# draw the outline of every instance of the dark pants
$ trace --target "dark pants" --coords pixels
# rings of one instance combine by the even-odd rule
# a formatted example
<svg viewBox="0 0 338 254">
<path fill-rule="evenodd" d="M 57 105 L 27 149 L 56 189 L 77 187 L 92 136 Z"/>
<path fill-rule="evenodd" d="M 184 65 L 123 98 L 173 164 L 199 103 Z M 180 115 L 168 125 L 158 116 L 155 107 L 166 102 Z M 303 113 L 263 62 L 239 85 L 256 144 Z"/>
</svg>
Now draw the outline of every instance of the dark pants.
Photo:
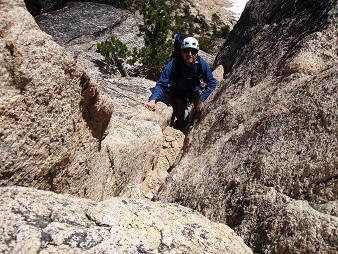
<svg viewBox="0 0 338 254">
<path fill-rule="evenodd" d="M 165 92 L 164 96 L 159 100 L 173 107 L 173 113 L 171 119 L 170 126 L 171 126 L 176 129 L 180 130 L 185 133 L 188 129 L 189 123 L 191 120 L 191 113 L 189 109 L 190 101 L 192 102 L 191 100 L 178 97 L 169 93 L 170 92 Z"/>
</svg>

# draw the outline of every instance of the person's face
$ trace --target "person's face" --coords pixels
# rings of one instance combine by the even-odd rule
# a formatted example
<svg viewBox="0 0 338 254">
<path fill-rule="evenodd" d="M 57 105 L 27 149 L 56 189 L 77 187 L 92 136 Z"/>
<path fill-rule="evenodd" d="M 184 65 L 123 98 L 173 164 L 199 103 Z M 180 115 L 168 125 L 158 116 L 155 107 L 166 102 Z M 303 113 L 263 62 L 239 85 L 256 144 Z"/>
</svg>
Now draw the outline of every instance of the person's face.
<svg viewBox="0 0 338 254">
<path fill-rule="evenodd" d="M 191 65 L 196 61 L 198 54 L 198 50 L 190 48 L 185 48 L 187 49 L 183 49 L 182 52 L 183 59 L 185 64 L 190 65 Z"/>
</svg>

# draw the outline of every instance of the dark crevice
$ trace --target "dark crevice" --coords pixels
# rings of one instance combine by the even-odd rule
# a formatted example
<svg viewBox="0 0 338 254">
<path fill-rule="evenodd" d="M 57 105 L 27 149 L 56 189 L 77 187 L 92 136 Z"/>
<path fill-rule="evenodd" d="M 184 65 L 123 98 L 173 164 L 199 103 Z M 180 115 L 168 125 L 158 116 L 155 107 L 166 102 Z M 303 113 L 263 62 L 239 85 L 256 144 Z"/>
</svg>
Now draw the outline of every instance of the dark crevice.
<svg viewBox="0 0 338 254">
<path fill-rule="evenodd" d="M 87 218 L 89 220 L 95 224 L 96 226 L 101 227 L 111 228 L 111 226 L 107 224 L 101 223 L 96 220 L 93 218 L 87 213 L 85 213 L 85 215 Z"/>
<path fill-rule="evenodd" d="M 163 234 L 163 230 L 160 230 L 160 245 L 158 247 L 158 252 L 161 253 L 165 253 L 169 251 L 170 251 L 170 247 L 163 242 L 164 237 Z"/>
<path fill-rule="evenodd" d="M 96 86 L 95 86 L 87 75 L 87 74 L 83 73 L 80 80 L 81 92 L 82 98 L 79 105 L 82 112 L 83 117 L 91 131 L 92 135 L 99 141 L 99 145 L 98 149 L 101 150 L 101 143 L 105 136 L 105 132 L 107 128 L 112 114 L 112 110 L 110 109 L 110 105 L 99 105 L 99 93 Z M 106 103 L 108 104 L 108 100 Z"/>
<path fill-rule="evenodd" d="M 0 179 L 3 180 L 10 180 L 13 175 L 15 175 L 16 171 L 4 171 L 0 172 Z"/>
<path fill-rule="evenodd" d="M 11 56 L 15 55 L 14 54 L 14 44 L 12 43 L 6 43 L 5 48 L 9 51 Z"/>
<path fill-rule="evenodd" d="M 336 175 L 328 176 L 326 177 L 318 180 L 311 185 L 317 186 L 321 184 L 327 184 L 332 181 L 338 180 L 338 173 L 334 174 Z"/>
</svg>

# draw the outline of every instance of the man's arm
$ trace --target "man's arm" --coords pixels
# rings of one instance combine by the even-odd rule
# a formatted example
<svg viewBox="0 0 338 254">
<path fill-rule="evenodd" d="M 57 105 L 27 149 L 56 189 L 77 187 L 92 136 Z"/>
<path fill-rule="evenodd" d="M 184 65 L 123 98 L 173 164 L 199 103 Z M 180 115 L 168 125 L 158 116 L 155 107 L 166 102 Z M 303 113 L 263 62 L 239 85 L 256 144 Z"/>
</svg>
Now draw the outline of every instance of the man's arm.
<svg viewBox="0 0 338 254">
<path fill-rule="evenodd" d="M 164 89 L 167 88 L 171 80 L 172 76 L 172 70 L 173 60 L 170 60 L 165 67 L 161 74 L 160 78 L 157 82 L 151 95 L 149 98 L 149 100 L 145 105 L 148 109 L 154 111 L 156 107 L 156 102 L 161 99 L 164 93 Z"/>
<path fill-rule="evenodd" d="M 216 87 L 216 83 L 217 83 L 216 79 L 214 78 L 212 73 L 207 63 L 202 59 L 201 60 L 201 65 L 203 81 L 206 83 L 206 86 L 204 90 L 201 94 L 200 96 L 200 100 L 204 105 L 204 102 Z"/>
</svg>

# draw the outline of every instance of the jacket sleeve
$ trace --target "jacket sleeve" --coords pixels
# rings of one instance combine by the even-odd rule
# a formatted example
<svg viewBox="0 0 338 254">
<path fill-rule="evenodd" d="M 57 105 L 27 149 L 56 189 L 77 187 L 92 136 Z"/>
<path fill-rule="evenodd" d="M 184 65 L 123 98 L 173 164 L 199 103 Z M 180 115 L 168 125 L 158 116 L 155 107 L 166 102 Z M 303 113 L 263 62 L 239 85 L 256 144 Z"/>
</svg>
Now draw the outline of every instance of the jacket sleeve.
<svg viewBox="0 0 338 254">
<path fill-rule="evenodd" d="M 173 62 L 173 60 L 170 60 L 165 67 L 161 74 L 160 78 L 157 82 L 154 88 L 150 97 L 149 96 L 149 101 L 152 100 L 158 101 L 163 95 L 164 93 L 165 88 L 167 88 L 172 78 Z"/>
<path fill-rule="evenodd" d="M 216 79 L 214 78 L 212 73 L 207 63 L 202 59 L 201 60 L 202 76 L 203 80 L 206 84 L 205 90 L 201 93 L 200 97 L 200 101 L 204 102 L 216 87 Z"/>
</svg>

